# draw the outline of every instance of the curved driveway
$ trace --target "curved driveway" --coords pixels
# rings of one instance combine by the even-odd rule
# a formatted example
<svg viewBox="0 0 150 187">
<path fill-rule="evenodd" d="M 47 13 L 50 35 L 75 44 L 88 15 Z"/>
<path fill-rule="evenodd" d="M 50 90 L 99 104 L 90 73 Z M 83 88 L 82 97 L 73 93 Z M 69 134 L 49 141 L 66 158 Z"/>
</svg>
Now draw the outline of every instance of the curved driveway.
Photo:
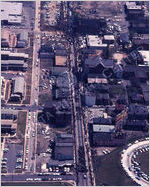
<svg viewBox="0 0 150 187">
<path fill-rule="evenodd" d="M 149 140 L 143 140 L 145 141 L 140 141 L 136 143 L 135 143 L 130 146 L 125 150 L 122 153 L 121 158 L 121 162 L 123 167 L 128 175 L 138 184 L 142 186 L 145 185 L 149 185 L 149 182 L 144 180 L 142 177 L 140 180 L 137 179 L 135 174 L 134 172 L 129 170 L 128 168 L 131 167 L 131 159 L 134 153 L 134 151 L 142 146 L 147 145 L 149 145 Z"/>
</svg>

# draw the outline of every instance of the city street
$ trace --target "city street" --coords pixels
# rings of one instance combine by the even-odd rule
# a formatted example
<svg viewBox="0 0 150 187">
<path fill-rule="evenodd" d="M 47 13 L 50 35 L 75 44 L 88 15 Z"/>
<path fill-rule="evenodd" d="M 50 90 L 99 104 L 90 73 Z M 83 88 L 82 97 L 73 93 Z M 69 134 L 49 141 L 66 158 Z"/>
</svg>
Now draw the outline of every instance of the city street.
<svg viewBox="0 0 150 187">
<path fill-rule="evenodd" d="M 40 1 L 36 1 L 35 8 L 35 20 L 34 37 L 33 54 L 32 73 L 32 79 L 31 96 L 30 105 L 37 106 L 38 106 L 39 80 L 40 65 L 38 57 L 38 53 L 40 48 L 40 11 L 39 13 L 40 7 Z M 29 171 L 36 172 L 36 147 L 37 141 L 36 143 L 37 131 L 37 112 L 39 111 L 32 111 L 34 112 L 30 112 L 30 119 L 28 118 L 29 123 L 28 134 L 29 138 L 26 138 L 25 144 L 26 150 L 26 158 L 25 158 L 27 162 L 26 167 L 28 172 Z"/>
</svg>

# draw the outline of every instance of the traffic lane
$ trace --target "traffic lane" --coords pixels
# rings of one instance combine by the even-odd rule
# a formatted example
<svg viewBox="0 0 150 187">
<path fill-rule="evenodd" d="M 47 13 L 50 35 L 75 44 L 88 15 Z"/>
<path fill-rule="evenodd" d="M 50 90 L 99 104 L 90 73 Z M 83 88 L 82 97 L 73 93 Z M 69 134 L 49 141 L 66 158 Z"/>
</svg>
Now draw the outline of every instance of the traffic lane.
<svg viewBox="0 0 150 187">
<path fill-rule="evenodd" d="M 25 173 L 23 176 L 22 174 L 12 175 L 2 176 L 1 178 L 3 183 L 5 180 L 6 182 L 9 181 L 26 181 L 27 178 L 31 178 L 35 179 L 36 178 L 47 179 L 51 178 L 49 179 L 56 178 L 62 178 L 62 180 L 73 180 L 75 179 L 74 175 L 68 175 L 70 174 L 66 175 L 54 175 L 40 176 L 37 174 Z"/>
</svg>

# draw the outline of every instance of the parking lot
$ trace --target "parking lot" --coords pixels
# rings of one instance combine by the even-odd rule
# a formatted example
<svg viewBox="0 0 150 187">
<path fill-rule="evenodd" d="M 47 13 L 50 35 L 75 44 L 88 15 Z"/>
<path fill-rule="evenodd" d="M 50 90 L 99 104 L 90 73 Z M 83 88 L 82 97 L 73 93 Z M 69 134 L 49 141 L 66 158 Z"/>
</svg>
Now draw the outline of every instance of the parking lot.
<svg viewBox="0 0 150 187">
<path fill-rule="evenodd" d="M 54 138 L 54 134 L 53 129 L 50 128 L 46 125 L 42 123 L 43 124 L 38 124 L 38 128 L 37 141 L 38 139 L 37 144 L 37 160 L 36 158 L 37 163 L 37 167 L 36 167 L 38 172 L 41 172 L 41 168 L 42 164 L 49 163 L 49 161 L 51 158 L 51 156 L 52 150 L 50 146 L 52 144 L 49 142 L 52 142 Z"/>
<path fill-rule="evenodd" d="M 23 146 L 19 144 L 12 144 L 8 143 L 5 147 L 4 149 L 4 153 L 2 161 L 2 171 L 4 170 L 8 172 L 6 173 L 14 173 L 21 172 L 22 170 L 23 154 Z"/>
</svg>

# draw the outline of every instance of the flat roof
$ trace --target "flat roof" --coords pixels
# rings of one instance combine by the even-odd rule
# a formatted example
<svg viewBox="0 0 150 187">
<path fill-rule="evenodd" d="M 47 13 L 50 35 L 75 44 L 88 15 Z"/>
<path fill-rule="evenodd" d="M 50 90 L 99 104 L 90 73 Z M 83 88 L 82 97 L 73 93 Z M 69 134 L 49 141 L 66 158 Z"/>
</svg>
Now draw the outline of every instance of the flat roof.
<svg viewBox="0 0 150 187">
<path fill-rule="evenodd" d="M 19 57 L 29 58 L 28 57 L 29 55 L 25 53 L 20 53 L 14 52 L 14 53 L 10 51 L 1 51 L 1 55 L 6 55 L 14 57 L 14 56 Z"/>
<path fill-rule="evenodd" d="M 144 62 L 145 62 L 149 64 L 149 51 L 142 50 L 138 52 L 142 55 Z"/>
<path fill-rule="evenodd" d="M 106 132 L 110 133 L 111 132 L 115 132 L 115 126 L 111 125 L 104 125 L 94 124 L 93 127 L 93 132 Z"/>
<path fill-rule="evenodd" d="M 55 56 L 55 64 L 59 66 L 66 66 L 67 59 L 66 56 Z"/>
<path fill-rule="evenodd" d="M 1 2 L 1 20 L 8 20 L 8 22 L 15 22 L 19 23 L 18 22 L 20 23 L 21 21 L 22 9 L 22 5 L 23 7 L 22 3 L 14 2 L 3 2 L 5 1 Z"/>
<path fill-rule="evenodd" d="M 107 40 L 114 40 L 114 38 L 115 40 L 114 35 L 104 35 L 104 39 Z"/>
<path fill-rule="evenodd" d="M 94 47 L 98 47 L 102 45 L 102 41 L 98 35 L 87 35 L 87 42 L 88 46 Z"/>
</svg>

